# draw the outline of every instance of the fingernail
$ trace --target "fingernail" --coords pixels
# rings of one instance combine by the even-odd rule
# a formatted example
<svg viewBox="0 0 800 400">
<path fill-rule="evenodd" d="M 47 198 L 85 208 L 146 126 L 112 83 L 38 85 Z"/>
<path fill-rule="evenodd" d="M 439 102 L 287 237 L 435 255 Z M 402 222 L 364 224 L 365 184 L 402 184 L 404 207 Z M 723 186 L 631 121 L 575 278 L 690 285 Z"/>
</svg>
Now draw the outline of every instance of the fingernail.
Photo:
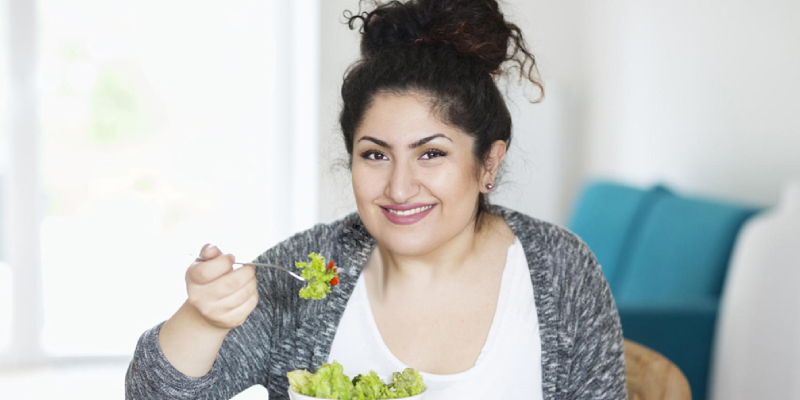
<svg viewBox="0 0 800 400">
<path fill-rule="evenodd" d="M 213 251 L 212 249 L 216 248 L 216 246 L 212 244 L 213 245 L 209 245 L 205 250 L 204 253 L 203 253 L 205 257 L 211 257 L 212 251 Z"/>
</svg>

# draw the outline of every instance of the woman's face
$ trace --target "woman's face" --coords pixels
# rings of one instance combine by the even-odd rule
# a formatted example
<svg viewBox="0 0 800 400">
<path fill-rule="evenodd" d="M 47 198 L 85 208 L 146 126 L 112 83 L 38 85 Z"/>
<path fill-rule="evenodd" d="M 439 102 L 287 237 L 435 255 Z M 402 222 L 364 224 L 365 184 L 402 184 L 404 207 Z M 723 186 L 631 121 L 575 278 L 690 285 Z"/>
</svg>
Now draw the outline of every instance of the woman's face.
<svg viewBox="0 0 800 400">
<path fill-rule="evenodd" d="M 468 229 L 473 229 L 478 196 L 485 184 L 481 185 L 482 175 L 478 172 L 473 154 L 473 138 L 456 128 L 444 124 L 431 114 L 430 104 L 420 94 L 411 93 L 403 95 L 383 94 L 377 96 L 354 136 L 352 170 L 353 188 L 359 213 L 366 227 L 381 245 L 398 254 L 411 255 L 428 253 Z"/>
</svg>

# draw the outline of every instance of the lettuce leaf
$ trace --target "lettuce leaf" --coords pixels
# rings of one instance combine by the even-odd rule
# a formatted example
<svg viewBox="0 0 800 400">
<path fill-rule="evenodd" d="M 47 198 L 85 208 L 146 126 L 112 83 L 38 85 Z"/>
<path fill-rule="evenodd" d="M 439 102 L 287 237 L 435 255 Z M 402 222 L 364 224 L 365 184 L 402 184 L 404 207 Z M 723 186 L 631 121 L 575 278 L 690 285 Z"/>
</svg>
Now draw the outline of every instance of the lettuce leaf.
<svg viewBox="0 0 800 400">
<path fill-rule="evenodd" d="M 396 372 L 392 374 L 392 384 L 389 385 L 394 389 L 397 398 L 413 396 L 419 394 L 425 390 L 422 377 L 419 372 L 411 368 L 407 368 L 402 372 Z"/>
<path fill-rule="evenodd" d="M 314 390 L 313 396 L 328 399 L 351 399 L 354 391 L 354 386 L 348 377 L 343 374 L 343 367 L 335 361 L 331 364 L 323 364 L 311 378 L 310 383 Z"/>
<path fill-rule="evenodd" d="M 314 375 L 308 371 L 304 369 L 302 370 L 295 370 L 287 373 L 288 380 L 290 384 L 291 390 L 297 393 L 304 394 L 303 389 L 309 385 L 311 377 Z"/>
<path fill-rule="evenodd" d="M 392 383 L 386 385 L 374 371 L 356 376 L 352 381 L 344 374 L 342 366 L 335 361 L 330 364 L 324 364 L 313 374 L 305 370 L 298 370 L 292 371 L 287 374 L 292 391 L 309 396 L 328 399 L 377 400 L 404 398 L 422 393 L 425 389 L 421 376 L 416 370 L 408 368 L 401 372 L 395 372 L 392 376 Z"/>
<path fill-rule="evenodd" d="M 335 278 L 338 282 L 338 275 L 335 268 L 327 268 L 325 257 L 313 252 L 308 257 L 312 259 L 310 263 L 304 262 L 295 262 L 296 268 L 302 269 L 301 276 L 307 280 L 306 286 L 301 289 L 299 293 L 300 297 L 306 299 L 321 299 L 326 297 L 327 293 L 331 293 L 331 281 Z"/>
<path fill-rule="evenodd" d="M 355 387 L 355 399 L 360 400 L 393 399 L 395 393 L 391 393 L 385 384 L 374 371 L 370 371 L 368 375 L 358 375 L 353 380 Z"/>
</svg>

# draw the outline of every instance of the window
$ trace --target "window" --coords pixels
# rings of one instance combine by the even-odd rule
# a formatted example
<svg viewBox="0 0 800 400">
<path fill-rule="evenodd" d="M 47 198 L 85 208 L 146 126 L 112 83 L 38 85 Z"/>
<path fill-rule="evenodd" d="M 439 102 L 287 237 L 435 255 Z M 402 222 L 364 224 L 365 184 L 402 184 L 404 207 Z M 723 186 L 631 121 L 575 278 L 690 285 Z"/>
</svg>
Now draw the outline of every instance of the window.
<svg viewBox="0 0 800 400">
<path fill-rule="evenodd" d="M 187 252 L 196 251 L 208 240 L 243 259 L 252 259 L 271 241 L 263 227 L 269 218 L 267 204 L 272 65 L 271 32 L 268 2 L 255 0 L 220 3 L 86 0 L 66 2 L 42 0 L 39 6 L 41 106 L 40 168 L 45 202 L 40 233 L 44 319 L 43 348 L 49 354 L 129 354 L 140 332 L 171 315 L 184 300 L 183 275 L 191 260 Z"/>
<path fill-rule="evenodd" d="M 130 354 L 140 332 L 171 315 L 185 299 L 183 275 L 191 259 L 187 252 L 196 252 L 208 240 L 243 259 L 252 259 L 270 243 L 267 230 L 269 173 L 273 58 L 269 2 L 256 0 L 228 2 L 189 2 L 84 0 L 67 2 L 44 0 L 40 2 L 40 167 L 45 202 L 40 233 L 44 319 L 42 348 L 51 355 Z"/>
<path fill-rule="evenodd" d="M 212 242 L 241 260 L 251 260 L 282 238 L 316 221 L 316 164 L 293 154 L 316 154 L 317 70 L 317 6 L 306 0 L 291 4 L 266 0 L 238 0 L 230 2 L 83 0 L 64 2 L 53 0 L 0 0 L 0 124 L 0 293 L 0 365 L 130 356 L 140 333 L 171 315 L 185 299 L 184 271 L 204 242 Z"/>
</svg>

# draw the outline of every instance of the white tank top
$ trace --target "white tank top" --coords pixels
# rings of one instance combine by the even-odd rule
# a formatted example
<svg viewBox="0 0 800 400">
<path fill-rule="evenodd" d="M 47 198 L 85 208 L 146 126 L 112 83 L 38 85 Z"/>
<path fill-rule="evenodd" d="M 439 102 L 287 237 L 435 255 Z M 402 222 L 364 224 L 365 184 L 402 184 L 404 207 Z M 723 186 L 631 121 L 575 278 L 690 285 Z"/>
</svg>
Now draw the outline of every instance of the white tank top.
<svg viewBox="0 0 800 400">
<path fill-rule="evenodd" d="M 537 316 L 528 264 L 520 241 L 516 237 L 513 245 L 509 246 L 506 263 L 504 268 L 496 310 L 486 341 L 474 365 L 468 370 L 455 374 L 443 375 L 420 372 L 428 388 L 424 400 L 478 399 L 503 398 L 542 400 L 541 375 L 541 346 Z M 391 352 L 382 339 L 371 310 L 362 273 L 346 306 L 334 338 L 328 362 L 337 361 L 343 366 L 345 374 L 351 377 L 372 370 L 387 382 L 391 373 L 408 367 Z"/>
</svg>

